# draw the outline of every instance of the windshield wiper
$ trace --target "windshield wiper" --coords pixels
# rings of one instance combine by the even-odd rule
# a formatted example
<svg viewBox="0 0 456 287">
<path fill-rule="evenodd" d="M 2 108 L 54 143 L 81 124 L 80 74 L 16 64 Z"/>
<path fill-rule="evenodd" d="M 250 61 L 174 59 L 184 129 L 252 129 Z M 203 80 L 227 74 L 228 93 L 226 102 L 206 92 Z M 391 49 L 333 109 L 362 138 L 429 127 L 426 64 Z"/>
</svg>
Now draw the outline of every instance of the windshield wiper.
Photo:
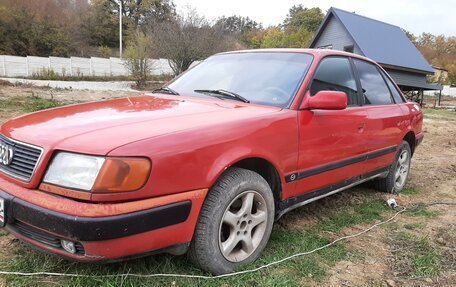
<svg viewBox="0 0 456 287">
<path fill-rule="evenodd" d="M 238 94 L 233 92 L 227 91 L 222 89 L 214 90 L 210 90 L 198 89 L 193 91 L 197 93 L 212 94 L 219 95 L 224 97 L 228 97 L 236 100 L 241 101 L 245 103 L 250 103 L 250 101 Z"/>
<path fill-rule="evenodd" d="M 181 95 L 178 92 L 168 87 L 160 87 L 162 88 L 158 88 L 152 91 L 152 93 L 160 93 L 158 92 L 165 93 L 175 95 Z"/>
</svg>

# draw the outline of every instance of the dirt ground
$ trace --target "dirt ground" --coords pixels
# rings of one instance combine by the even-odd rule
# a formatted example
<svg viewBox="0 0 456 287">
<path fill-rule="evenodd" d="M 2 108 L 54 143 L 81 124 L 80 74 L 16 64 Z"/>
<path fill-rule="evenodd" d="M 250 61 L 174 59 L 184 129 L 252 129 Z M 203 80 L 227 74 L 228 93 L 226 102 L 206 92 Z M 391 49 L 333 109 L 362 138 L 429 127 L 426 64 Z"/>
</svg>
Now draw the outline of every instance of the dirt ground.
<svg viewBox="0 0 456 287">
<path fill-rule="evenodd" d="M 137 92 L 121 91 L 102 91 L 80 90 L 71 90 L 43 88 L 25 85 L 19 86 L 14 86 L 0 82 L 0 99 L 29 96 L 36 96 L 48 99 L 54 99 L 65 104 L 80 103 L 84 102 L 97 101 L 109 99 L 140 95 L 141 93 Z M 0 123 L 7 119 L 20 115 L 22 111 L 15 109 L 10 109 L 1 111 L 0 118 Z"/>
<path fill-rule="evenodd" d="M 428 209 L 439 216 L 429 218 L 401 216 L 392 228 L 382 228 L 373 230 L 368 234 L 350 241 L 350 245 L 354 248 L 358 248 L 365 256 L 362 264 L 345 261 L 340 262 L 331 270 L 331 274 L 323 285 L 336 286 L 456 286 L 456 206 L 446 205 L 436 205 Z M 425 137 L 423 142 L 417 149 L 412 160 L 411 171 L 408 186 L 420 191 L 418 195 L 412 197 L 399 195 L 395 197 L 400 206 L 411 206 L 418 203 L 445 202 L 451 202 L 456 203 L 456 112 L 449 116 L 445 113 L 436 113 L 425 111 L 424 128 Z M 441 247 L 448 261 L 444 266 L 442 275 L 436 278 L 403 276 L 401 268 L 394 268 L 394 257 L 402 254 L 394 254 L 394 240 L 391 235 L 395 231 L 408 226 L 418 226 L 417 230 L 410 231 L 416 236 L 428 238 Z M 349 235 L 359 231 L 367 226 L 358 226 L 354 228 L 348 228 L 342 232 Z M 385 199 L 390 197 L 385 194 Z"/>
<path fill-rule="evenodd" d="M 440 104 L 441 107 L 456 107 L 456 97 L 446 96 L 442 95 L 442 96 Z M 438 96 L 424 96 L 424 100 L 425 106 L 430 108 L 433 107 L 438 106 Z"/>
<path fill-rule="evenodd" d="M 348 245 L 353 249 L 357 249 L 362 254 L 362 259 L 349 259 L 338 262 L 328 271 L 329 275 L 321 282 L 315 282 L 316 286 L 456 286 L 456 206 L 444 205 L 435 205 L 430 207 L 426 211 L 429 216 L 416 216 L 402 215 L 391 224 L 385 227 L 375 229 L 363 236 L 350 240 Z M 433 110 L 425 111 L 424 130 L 425 137 L 423 142 L 417 149 L 412 162 L 411 174 L 408 187 L 418 192 L 413 196 L 401 195 L 395 197 L 400 206 L 409 206 L 419 203 L 442 202 L 456 202 L 456 114 L 445 113 Z M 406 254 L 408 247 L 400 244 L 396 235 L 403 231 L 427 240 L 438 249 L 442 259 L 442 272 L 437 276 L 412 276 L 407 271 L 408 265 L 404 263 L 402 259 Z M 67 103 L 82 102 L 134 95 L 134 93 L 122 92 L 60 91 L 23 87 L 19 88 L 6 86 L 0 88 L 0 99 L 9 97 L 29 95 L 51 98 Z M 13 237 L 3 235 L 0 239 L 0 258 L 7 258 L 15 244 Z M 304 225 L 315 219 L 289 217 L 284 224 L 289 225 Z M 342 230 L 336 237 L 346 234 L 352 234 L 365 228 L 370 225 L 359 225 Z M 6 119 L 21 114 L 13 109 L 1 112 L 0 123 Z M 384 199 L 391 197 L 383 194 Z"/>
</svg>

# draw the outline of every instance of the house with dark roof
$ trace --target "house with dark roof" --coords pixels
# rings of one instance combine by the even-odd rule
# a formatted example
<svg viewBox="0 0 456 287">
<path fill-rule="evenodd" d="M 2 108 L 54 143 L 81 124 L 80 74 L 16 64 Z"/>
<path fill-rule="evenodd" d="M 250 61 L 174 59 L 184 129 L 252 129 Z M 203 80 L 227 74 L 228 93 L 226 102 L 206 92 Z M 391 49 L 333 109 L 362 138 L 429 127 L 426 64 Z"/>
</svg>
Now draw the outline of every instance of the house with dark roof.
<svg viewBox="0 0 456 287">
<path fill-rule="evenodd" d="M 442 86 L 435 84 L 431 84 L 427 82 L 427 76 L 434 75 L 434 70 L 410 40 L 400 27 L 332 7 L 331 7 L 319 28 L 310 42 L 309 48 L 335 49 L 349 52 L 361 55 L 372 59 L 380 64 L 396 82 L 403 92 L 422 96 L 424 90 L 441 90 Z"/>
</svg>

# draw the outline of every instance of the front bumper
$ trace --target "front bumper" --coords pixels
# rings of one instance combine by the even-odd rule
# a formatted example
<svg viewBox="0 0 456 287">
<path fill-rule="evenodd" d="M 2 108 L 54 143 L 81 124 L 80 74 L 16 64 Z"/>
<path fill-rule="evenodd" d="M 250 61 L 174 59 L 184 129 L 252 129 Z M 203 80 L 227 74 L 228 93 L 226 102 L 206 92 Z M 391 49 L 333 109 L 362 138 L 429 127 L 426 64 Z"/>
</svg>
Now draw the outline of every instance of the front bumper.
<svg viewBox="0 0 456 287">
<path fill-rule="evenodd" d="M 5 218 L 6 228 L 15 236 L 46 251 L 80 261 L 112 261 L 127 257 L 133 257 L 174 246 L 185 244 L 191 241 L 200 209 L 208 190 L 198 190 L 161 197 L 125 203 L 109 204 L 95 204 L 80 202 L 44 193 L 40 191 L 27 189 L 12 184 L 4 179 L 0 178 L 0 198 L 4 199 L 5 205 Z M 64 250 L 60 243 L 61 238 L 75 243 L 77 253 L 69 253 Z"/>
</svg>

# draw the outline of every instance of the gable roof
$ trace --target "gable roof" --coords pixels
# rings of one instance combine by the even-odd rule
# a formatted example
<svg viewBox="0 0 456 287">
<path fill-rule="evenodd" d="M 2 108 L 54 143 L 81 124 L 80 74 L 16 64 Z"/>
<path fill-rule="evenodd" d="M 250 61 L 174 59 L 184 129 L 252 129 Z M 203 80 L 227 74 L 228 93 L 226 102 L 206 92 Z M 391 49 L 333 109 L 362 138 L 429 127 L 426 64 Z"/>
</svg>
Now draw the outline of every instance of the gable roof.
<svg viewBox="0 0 456 287">
<path fill-rule="evenodd" d="M 378 63 L 421 71 L 428 73 L 434 73 L 433 69 L 410 40 L 400 27 L 383 22 L 339 9 L 331 7 L 323 22 L 318 29 L 310 43 L 309 47 L 313 47 L 332 16 L 336 18 L 348 32 L 363 55 L 374 60 Z"/>
</svg>

